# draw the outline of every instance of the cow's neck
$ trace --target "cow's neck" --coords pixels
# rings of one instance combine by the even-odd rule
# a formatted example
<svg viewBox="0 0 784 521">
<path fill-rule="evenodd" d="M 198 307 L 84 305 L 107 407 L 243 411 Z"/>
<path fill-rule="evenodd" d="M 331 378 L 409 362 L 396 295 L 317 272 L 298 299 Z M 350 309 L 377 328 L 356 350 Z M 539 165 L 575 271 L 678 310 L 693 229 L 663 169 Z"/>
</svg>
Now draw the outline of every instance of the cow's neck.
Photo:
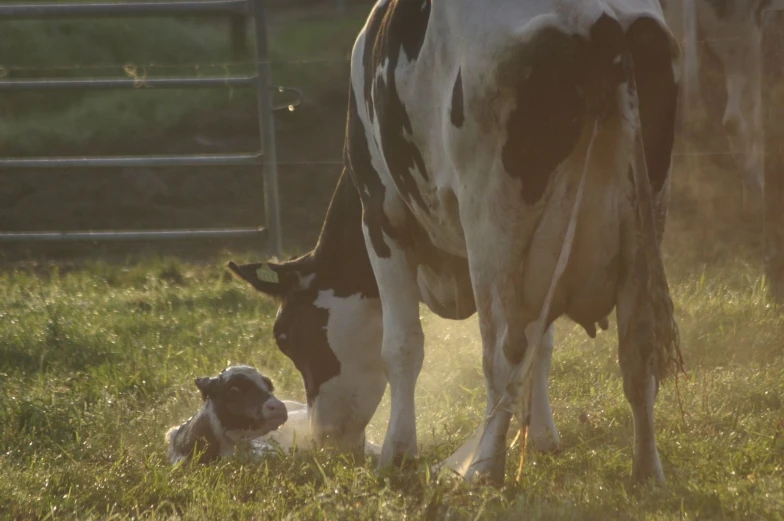
<svg viewBox="0 0 784 521">
<path fill-rule="evenodd" d="M 362 205 L 356 186 L 345 170 L 341 175 L 334 193 L 316 246 L 312 253 L 312 258 L 316 265 L 318 278 L 322 279 L 321 286 L 326 282 L 334 286 L 335 293 L 347 296 L 360 293 L 367 297 L 378 297 L 378 291 L 366 247 L 362 226 Z"/>
</svg>

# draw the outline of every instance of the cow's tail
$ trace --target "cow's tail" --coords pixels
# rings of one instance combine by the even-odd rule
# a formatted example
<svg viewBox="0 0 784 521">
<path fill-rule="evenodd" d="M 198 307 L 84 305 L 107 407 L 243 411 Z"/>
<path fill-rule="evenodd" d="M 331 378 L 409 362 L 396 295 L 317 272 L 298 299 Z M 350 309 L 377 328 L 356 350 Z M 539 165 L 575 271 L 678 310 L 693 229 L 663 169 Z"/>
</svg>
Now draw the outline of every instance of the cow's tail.
<svg viewBox="0 0 784 521">
<path fill-rule="evenodd" d="M 634 134 L 634 156 L 631 167 L 636 201 L 636 243 L 634 247 L 634 257 L 631 261 L 629 277 L 639 290 L 632 315 L 644 314 L 652 319 L 653 328 L 651 341 L 654 351 L 654 374 L 659 381 L 684 370 L 683 360 L 680 348 L 679 332 L 674 317 L 673 305 L 665 272 L 660 247 L 661 231 L 656 228 L 654 201 L 647 165 L 640 113 L 634 61 L 631 52 L 624 52 L 622 59 L 630 105 L 633 114 Z"/>
</svg>

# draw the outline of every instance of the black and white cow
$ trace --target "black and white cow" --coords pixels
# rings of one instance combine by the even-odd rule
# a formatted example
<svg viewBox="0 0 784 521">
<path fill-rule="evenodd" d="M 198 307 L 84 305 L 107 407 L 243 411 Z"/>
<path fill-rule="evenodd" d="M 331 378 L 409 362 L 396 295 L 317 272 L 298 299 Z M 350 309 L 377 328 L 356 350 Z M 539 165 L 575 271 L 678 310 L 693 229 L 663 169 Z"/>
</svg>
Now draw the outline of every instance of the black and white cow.
<svg viewBox="0 0 784 521">
<path fill-rule="evenodd" d="M 506 437 L 513 412 L 493 407 L 504 397 L 511 373 L 527 352 L 526 327 L 540 315 L 580 187 L 585 187 L 568 265 L 555 291 L 541 348 L 535 351 L 530 422 L 535 445 L 544 450 L 558 442 L 546 387 L 553 345 L 552 321 L 565 314 L 593 335 L 615 307 L 619 324 L 619 359 L 635 425 L 634 476 L 640 479 L 664 479 L 654 438 L 653 408 L 659 382 L 679 357 L 677 330 L 659 248 L 664 222 L 677 99 L 680 52 L 656 0 L 385 0 L 377 2 L 354 46 L 345 149 L 345 171 L 338 183 L 318 243 L 310 254 L 283 263 L 228 265 L 235 274 L 282 303 L 273 330 L 278 345 L 302 374 L 315 438 L 360 449 L 367 426 L 389 381 L 391 392 L 391 412 L 380 464 L 418 455 L 414 391 L 425 353 L 419 310 L 420 301 L 441 317 L 460 321 L 478 312 L 487 390 L 486 426 L 468 474 L 503 481 Z"/>
<path fill-rule="evenodd" d="M 699 75 L 700 63 L 697 42 L 702 42 L 718 59 L 722 66 L 727 99 L 723 115 L 723 122 L 732 152 L 737 158 L 737 163 L 743 171 L 746 183 L 757 189 L 763 186 L 764 152 L 764 137 L 762 121 L 762 52 L 761 47 L 762 33 L 761 24 L 764 10 L 774 7 L 784 8 L 782 0 L 661 0 L 667 22 L 675 35 L 684 42 L 684 89 L 685 109 L 696 108 L 698 112 L 702 110 L 703 103 L 699 95 Z"/>
</svg>

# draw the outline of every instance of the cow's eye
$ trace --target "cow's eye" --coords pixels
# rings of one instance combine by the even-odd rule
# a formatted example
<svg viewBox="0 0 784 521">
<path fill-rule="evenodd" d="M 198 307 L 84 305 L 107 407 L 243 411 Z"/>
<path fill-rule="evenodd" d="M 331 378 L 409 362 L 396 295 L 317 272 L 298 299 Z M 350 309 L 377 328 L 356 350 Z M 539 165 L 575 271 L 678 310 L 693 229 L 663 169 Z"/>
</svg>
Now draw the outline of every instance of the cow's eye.
<svg viewBox="0 0 784 521">
<path fill-rule="evenodd" d="M 229 388 L 229 393 L 233 395 L 239 395 L 241 392 L 242 391 L 238 388 L 240 387 L 233 386 Z"/>
<path fill-rule="evenodd" d="M 288 338 L 286 334 L 284 333 L 280 333 L 276 335 L 276 340 L 278 344 L 278 345 L 281 349 L 285 350 L 287 346 L 287 342 Z"/>
</svg>

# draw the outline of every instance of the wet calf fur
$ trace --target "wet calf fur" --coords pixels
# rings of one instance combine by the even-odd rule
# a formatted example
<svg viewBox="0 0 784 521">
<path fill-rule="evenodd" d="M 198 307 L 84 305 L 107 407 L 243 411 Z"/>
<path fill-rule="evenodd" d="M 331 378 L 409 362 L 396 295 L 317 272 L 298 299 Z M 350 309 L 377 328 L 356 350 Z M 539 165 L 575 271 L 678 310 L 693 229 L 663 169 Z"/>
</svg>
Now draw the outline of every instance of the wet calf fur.
<svg viewBox="0 0 784 521">
<path fill-rule="evenodd" d="M 240 365 L 227 368 L 215 377 L 201 377 L 195 379 L 195 385 L 200 391 L 203 401 L 200 410 L 183 424 L 172 428 L 166 433 L 169 460 L 173 464 L 183 459 L 190 459 L 195 456 L 203 463 L 209 463 L 219 458 L 233 455 L 238 442 L 252 440 L 277 429 L 287 421 L 287 411 L 285 405 L 273 395 L 274 388 L 271 380 L 252 367 Z"/>
</svg>

